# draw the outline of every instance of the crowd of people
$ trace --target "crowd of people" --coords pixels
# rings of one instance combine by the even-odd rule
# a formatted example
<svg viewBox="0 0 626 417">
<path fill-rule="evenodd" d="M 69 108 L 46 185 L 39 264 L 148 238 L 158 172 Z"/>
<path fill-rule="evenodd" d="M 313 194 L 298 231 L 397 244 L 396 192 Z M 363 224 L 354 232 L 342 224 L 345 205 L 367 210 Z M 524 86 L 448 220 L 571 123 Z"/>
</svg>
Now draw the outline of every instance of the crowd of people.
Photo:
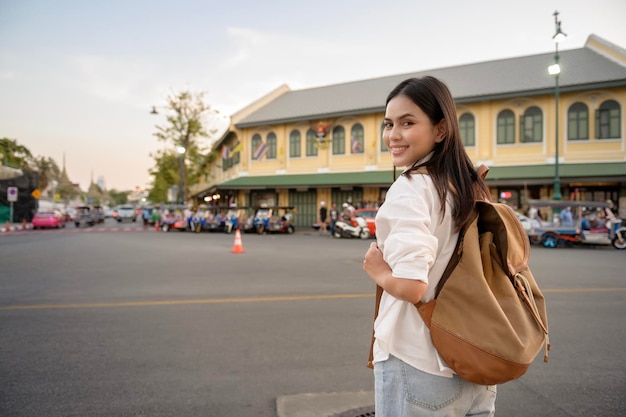
<svg viewBox="0 0 626 417">
<path fill-rule="evenodd" d="M 334 236 L 336 221 L 342 221 L 350 223 L 356 208 L 349 202 L 343 203 L 340 212 L 335 202 L 331 203 L 330 209 L 327 208 L 325 200 L 320 203 L 318 222 L 320 226 L 318 232 L 322 235 L 329 233 L 331 237 Z"/>
</svg>

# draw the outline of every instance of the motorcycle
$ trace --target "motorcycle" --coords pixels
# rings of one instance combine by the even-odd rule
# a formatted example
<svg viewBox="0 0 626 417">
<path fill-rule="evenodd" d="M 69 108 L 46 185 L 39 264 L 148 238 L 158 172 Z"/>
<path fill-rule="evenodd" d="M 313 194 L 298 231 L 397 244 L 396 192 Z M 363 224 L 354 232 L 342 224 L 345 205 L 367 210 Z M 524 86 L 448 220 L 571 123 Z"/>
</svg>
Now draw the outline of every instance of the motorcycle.
<svg viewBox="0 0 626 417">
<path fill-rule="evenodd" d="M 348 238 L 357 237 L 363 239 L 368 239 L 370 235 L 369 229 L 366 220 L 362 217 L 357 216 L 355 219 L 357 226 L 353 226 L 347 222 L 339 220 L 335 224 L 334 237 L 339 238 Z"/>
</svg>

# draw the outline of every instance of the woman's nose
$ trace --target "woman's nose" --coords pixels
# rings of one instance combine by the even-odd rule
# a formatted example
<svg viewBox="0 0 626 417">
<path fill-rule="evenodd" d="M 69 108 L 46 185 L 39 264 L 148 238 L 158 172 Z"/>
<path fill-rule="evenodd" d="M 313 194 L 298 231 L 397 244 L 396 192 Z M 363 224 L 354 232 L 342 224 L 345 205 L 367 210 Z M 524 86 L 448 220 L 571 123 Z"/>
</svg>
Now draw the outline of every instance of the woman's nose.
<svg viewBox="0 0 626 417">
<path fill-rule="evenodd" d="M 398 129 L 394 126 L 395 127 L 391 127 L 391 128 L 388 132 L 388 136 L 389 140 L 392 140 L 400 138 L 399 129 Z"/>
</svg>

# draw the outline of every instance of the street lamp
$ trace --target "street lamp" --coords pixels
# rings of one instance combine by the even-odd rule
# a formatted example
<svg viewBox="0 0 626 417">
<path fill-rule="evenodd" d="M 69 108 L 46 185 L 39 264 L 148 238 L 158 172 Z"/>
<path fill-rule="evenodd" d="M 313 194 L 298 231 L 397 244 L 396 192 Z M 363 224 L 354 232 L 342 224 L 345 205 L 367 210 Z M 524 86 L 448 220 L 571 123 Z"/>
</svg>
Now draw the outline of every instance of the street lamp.
<svg viewBox="0 0 626 417">
<path fill-rule="evenodd" d="M 553 197 L 554 200 L 559 200 L 562 198 L 559 174 L 559 112 L 558 108 L 559 100 L 559 76 L 561 71 L 560 69 L 558 48 L 559 42 L 563 41 L 567 36 L 561 29 L 561 21 L 558 19 L 559 11 L 554 11 L 555 33 L 552 38 L 555 43 L 555 64 L 549 66 L 548 70 L 549 74 L 555 76 L 555 174 L 553 188 L 554 188 Z"/>
<path fill-rule="evenodd" d="M 185 184 L 184 155 L 186 151 L 185 147 L 181 146 L 176 146 L 176 150 L 179 156 L 179 204 L 184 204 L 185 200 Z"/>
</svg>

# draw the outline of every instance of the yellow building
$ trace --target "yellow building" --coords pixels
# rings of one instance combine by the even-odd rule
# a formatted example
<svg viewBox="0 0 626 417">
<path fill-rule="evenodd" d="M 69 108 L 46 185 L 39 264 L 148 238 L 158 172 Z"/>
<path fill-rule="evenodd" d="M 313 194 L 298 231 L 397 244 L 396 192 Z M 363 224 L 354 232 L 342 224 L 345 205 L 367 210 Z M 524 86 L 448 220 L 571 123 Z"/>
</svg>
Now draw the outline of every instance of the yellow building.
<svg viewBox="0 0 626 417">
<path fill-rule="evenodd" d="M 604 201 L 610 199 L 619 207 L 619 215 L 626 219 L 626 144 L 622 109 L 626 103 L 626 50 L 591 34 L 583 48 L 560 51 L 559 95 L 555 94 L 555 79 L 548 74 L 548 67 L 554 63 L 554 53 L 549 53 L 498 60 L 293 91 L 286 86 L 281 87 L 232 116 L 230 129 L 215 146 L 222 154 L 222 160 L 212 168 L 209 183 L 197 185 L 193 190 L 196 201 L 231 203 L 241 206 L 288 205 L 296 207 L 295 226 L 308 227 L 316 221 L 320 201 L 340 203 L 349 201 L 356 206 L 375 206 L 384 200 L 385 192 L 393 180 L 393 166 L 381 138 L 385 98 L 395 85 L 407 78 L 432 75 L 446 82 L 455 98 L 462 136 L 468 153 L 476 165 L 485 164 L 490 167 L 488 182 L 494 196 L 519 209 L 525 209 L 527 199 L 553 197 L 558 137 L 558 171 L 563 199 Z"/>
</svg>

